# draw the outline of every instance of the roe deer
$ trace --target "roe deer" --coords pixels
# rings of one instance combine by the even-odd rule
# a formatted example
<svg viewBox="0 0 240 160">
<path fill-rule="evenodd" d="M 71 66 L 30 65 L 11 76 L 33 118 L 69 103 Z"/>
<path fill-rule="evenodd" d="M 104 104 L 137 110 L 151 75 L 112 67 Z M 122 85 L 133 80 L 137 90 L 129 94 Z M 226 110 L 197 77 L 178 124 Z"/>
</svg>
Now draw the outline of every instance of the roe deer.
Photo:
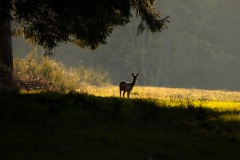
<svg viewBox="0 0 240 160">
<path fill-rule="evenodd" d="M 126 91 L 127 93 L 127 97 L 129 98 L 131 90 L 132 90 L 135 85 L 138 75 L 138 72 L 135 76 L 132 72 L 133 81 L 132 79 L 132 82 L 121 81 L 119 85 L 120 93 L 120 98 L 121 96 L 121 91 L 123 91 L 123 98 L 125 94 Z"/>
</svg>

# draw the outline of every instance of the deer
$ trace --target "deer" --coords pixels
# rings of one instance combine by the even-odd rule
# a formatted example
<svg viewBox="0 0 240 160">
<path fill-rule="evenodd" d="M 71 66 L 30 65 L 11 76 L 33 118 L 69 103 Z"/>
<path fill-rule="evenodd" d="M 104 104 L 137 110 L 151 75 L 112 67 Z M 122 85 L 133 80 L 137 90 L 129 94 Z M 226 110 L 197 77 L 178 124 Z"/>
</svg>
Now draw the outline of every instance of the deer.
<svg viewBox="0 0 240 160">
<path fill-rule="evenodd" d="M 123 90 L 123 98 L 124 96 L 127 91 L 127 98 L 131 97 L 130 96 L 130 93 L 135 85 L 138 75 L 138 72 L 135 76 L 132 72 L 133 81 L 132 79 L 132 82 L 121 81 L 119 85 L 120 92 L 120 96 L 121 98 L 121 93 Z"/>
</svg>

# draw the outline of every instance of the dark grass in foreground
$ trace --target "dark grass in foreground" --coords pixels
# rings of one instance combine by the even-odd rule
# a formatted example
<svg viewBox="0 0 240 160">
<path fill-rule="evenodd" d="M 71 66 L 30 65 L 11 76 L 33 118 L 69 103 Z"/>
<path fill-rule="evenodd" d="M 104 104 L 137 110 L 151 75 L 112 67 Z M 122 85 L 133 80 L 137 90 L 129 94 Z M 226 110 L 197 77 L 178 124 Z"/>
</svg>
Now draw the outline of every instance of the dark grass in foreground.
<svg viewBox="0 0 240 160">
<path fill-rule="evenodd" d="M 39 94 L 20 95 L 16 94 L 0 94 L 0 159 L 4 160 L 25 159 L 52 159 L 105 160 L 111 159 L 118 160 L 150 160 L 150 158 L 155 160 L 182 159 L 192 159 L 196 160 L 211 159 L 226 159 L 237 160 L 240 156 L 239 150 L 240 146 L 240 121 L 227 121 L 222 118 L 221 114 L 226 114 L 230 115 L 239 114 L 238 112 L 217 112 L 204 107 L 196 108 L 190 104 L 186 107 L 167 107 L 159 105 L 153 100 L 135 99 L 105 98 L 97 97 L 81 94 L 72 94 L 43 93 Z"/>
</svg>

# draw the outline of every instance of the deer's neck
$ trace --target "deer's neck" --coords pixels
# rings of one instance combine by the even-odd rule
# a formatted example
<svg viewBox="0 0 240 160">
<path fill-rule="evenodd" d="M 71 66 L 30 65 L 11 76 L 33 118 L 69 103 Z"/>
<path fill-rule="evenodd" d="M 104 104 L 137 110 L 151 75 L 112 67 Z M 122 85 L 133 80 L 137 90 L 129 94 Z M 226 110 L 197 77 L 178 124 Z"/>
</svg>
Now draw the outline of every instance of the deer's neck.
<svg viewBox="0 0 240 160">
<path fill-rule="evenodd" d="M 134 86 L 136 82 L 136 79 L 133 79 L 133 81 L 131 83 L 132 86 Z"/>
</svg>

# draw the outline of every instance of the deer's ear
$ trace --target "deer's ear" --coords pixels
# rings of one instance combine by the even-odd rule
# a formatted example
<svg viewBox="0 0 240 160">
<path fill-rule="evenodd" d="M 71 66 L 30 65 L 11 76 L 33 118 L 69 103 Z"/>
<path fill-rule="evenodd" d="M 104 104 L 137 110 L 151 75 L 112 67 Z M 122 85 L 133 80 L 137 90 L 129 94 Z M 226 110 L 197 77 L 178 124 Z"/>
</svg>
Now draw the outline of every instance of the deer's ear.
<svg viewBox="0 0 240 160">
<path fill-rule="evenodd" d="M 132 75 L 133 76 L 134 76 L 133 72 Z"/>
<path fill-rule="evenodd" d="M 135 75 L 138 76 L 140 74 L 138 73 Z"/>
</svg>

